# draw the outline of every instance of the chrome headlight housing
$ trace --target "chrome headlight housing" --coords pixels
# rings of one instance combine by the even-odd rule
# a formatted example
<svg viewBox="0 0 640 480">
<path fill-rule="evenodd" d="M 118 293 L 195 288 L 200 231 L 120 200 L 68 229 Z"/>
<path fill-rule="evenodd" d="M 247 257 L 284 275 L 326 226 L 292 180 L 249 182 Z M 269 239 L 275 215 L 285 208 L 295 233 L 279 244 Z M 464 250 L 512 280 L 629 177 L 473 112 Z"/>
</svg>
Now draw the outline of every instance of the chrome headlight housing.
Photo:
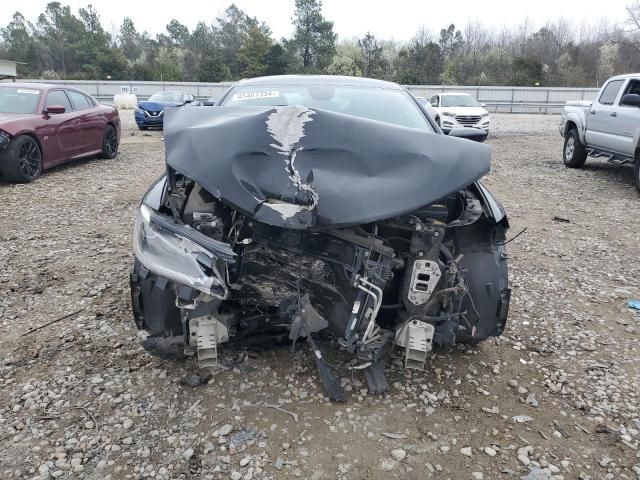
<svg viewBox="0 0 640 480">
<path fill-rule="evenodd" d="M 489 112 L 485 112 L 480 115 L 480 116 L 484 118 L 484 117 L 488 117 L 489 116 Z"/>
<path fill-rule="evenodd" d="M 456 115 L 455 113 L 451 112 L 444 111 L 443 113 L 442 111 L 442 115 L 444 116 L 455 117 Z"/>
<path fill-rule="evenodd" d="M 233 257 L 235 255 L 228 245 L 211 239 L 198 231 L 186 226 L 177 224 L 143 203 L 138 210 L 135 222 L 133 244 L 136 258 L 151 272 L 180 284 L 189 286 L 206 294 L 223 299 L 227 297 L 228 292 L 225 280 L 217 267 L 224 255 Z M 218 255 L 213 250 L 219 248 L 222 253 Z M 210 244 L 214 248 L 206 248 L 203 244 Z"/>
</svg>

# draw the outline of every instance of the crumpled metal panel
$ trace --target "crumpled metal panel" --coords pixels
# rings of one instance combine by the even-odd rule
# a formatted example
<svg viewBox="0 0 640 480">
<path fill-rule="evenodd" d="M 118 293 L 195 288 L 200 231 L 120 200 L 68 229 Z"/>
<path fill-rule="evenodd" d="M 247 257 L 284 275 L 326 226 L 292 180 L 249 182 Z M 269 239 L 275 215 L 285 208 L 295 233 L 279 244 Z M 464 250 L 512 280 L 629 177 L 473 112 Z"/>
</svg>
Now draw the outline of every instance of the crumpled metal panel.
<svg viewBox="0 0 640 480">
<path fill-rule="evenodd" d="M 489 146 L 466 140 L 343 114 L 298 106 L 279 107 L 200 107 L 167 110 L 164 124 L 167 166 L 192 179 L 229 206 L 263 223 L 281 227 L 300 229 L 357 225 L 385 219 L 408 213 L 469 185 L 490 171 L 491 150 Z"/>
</svg>

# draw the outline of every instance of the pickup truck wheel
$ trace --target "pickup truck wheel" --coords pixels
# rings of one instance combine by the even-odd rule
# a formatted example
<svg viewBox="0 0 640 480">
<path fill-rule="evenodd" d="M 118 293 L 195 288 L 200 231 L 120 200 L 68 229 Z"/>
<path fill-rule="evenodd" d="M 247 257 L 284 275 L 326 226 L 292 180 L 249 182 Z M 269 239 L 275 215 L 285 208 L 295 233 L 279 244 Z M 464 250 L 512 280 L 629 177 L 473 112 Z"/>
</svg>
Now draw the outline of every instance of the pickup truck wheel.
<svg viewBox="0 0 640 480">
<path fill-rule="evenodd" d="M 634 175 L 634 182 L 637 189 L 640 194 L 640 157 L 638 157 L 635 162 L 634 165 L 633 169 Z"/>
<path fill-rule="evenodd" d="M 570 168 L 581 168 L 585 163 L 587 157 L 587 153 L 584 147 L 580 141 L 578 131 L 575 129 L 571 129 L 565 137 L 563 152 L 563 159 L 566 166 Z"/>
</svg>

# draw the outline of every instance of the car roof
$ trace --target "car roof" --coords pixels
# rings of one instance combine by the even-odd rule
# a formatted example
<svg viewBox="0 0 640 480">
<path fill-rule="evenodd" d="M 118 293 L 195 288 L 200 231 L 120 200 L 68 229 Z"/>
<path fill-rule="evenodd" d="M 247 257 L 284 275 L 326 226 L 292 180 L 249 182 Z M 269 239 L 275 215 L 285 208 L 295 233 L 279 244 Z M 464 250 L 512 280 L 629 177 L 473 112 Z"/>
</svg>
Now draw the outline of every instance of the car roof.
<svg viewBox="0 0 640 480">
<path fill-rule="evenodd" d="M 80 92 L 86 95 L 92 96 L 91 95 L 76 87 L 67 85 L 30 82 L 0 82 L 0 86 L 8 86 L 12 87 L 23 88 L 36 89 L 46 91 L 52 89 L 59 89 L 72 90 Z"/>
<path fill-rule="evenodd" d="M 470 94 L 462 92 L 447 92 L 439 94 L 442 96 L 460 95 L 471 96 Z"/>
<path fill-rule="evenodd" d="M 621 79 L 636 78 L 640 78 L 640 73 L 632 73 L 628 74 L 625 74 L 619 75 L 612 77 L 609 79 L 607 80 Z"/>
<path fill-rule="evenodd" d="M 0 86 L 4 86 L 22 88 L 26 88 L 42 90 L 46 90 L 58 87 L 62 88 L 62 85 L 49 84 L 45 83 L 25 82 L 0 82 Z"/>
<path fill-rule="evenodd" d="M 233 86 L 262 86 L 285 85 L 319 85 L 342 86 L 350 86 L 404 90 L 401 86 L 392 82 L 368 78 L 343 76 L 325 75 L 278 75 L 276 76 L 266 76 L 240 80 Z"/>
<path fill-rule="evenodd" d="M 188 92 L 178 91 L 172 91 L 174 90 L 169 91 L 161 90 L 163 91 L 158 91 L 153 94 L 160 93 L 174 93 L 181 94 L 185 94 Z"/>
</svg>

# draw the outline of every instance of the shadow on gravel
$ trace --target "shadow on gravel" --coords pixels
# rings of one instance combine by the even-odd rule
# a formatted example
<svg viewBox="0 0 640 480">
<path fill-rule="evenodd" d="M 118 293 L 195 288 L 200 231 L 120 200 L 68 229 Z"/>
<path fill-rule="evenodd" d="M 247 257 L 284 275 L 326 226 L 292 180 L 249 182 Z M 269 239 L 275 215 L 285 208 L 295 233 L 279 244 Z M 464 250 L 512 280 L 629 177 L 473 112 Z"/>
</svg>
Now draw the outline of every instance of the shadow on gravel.
<svg viewBox="0 0 640 480">
<path fill-rule="evenodd" d="M 46 179 L 48 175 L 55 173 L 63 173 L 70 169 L 77 168 L 82 165 L 100 162 L 111 161 L 116 161 L 118 158 L 111 160 L 103 159 L 96 156 L 94 157 L 91 156 L 87 157 L 71 160 L 62 164 L 51 167 L 43 171 L 40 177 L 32 183 L 40 182 L 44 179 Z M 9 182 L 0 175 L 0 186 L 5 185 L 16 185 L 15 183 Z"/>
<path fill-rule="evenodd" d="M 621 187 L 626 190 L 629 187 L 634 187 L 633 169 L 633 165 L 628 165 L 618 166 L 599 161 L 588 159 L 582 170 L 586 172 L 593 172 L 593 174 L 598 176 L 598 178 L 608 182 L 617 187 Z"/>
</svg>

